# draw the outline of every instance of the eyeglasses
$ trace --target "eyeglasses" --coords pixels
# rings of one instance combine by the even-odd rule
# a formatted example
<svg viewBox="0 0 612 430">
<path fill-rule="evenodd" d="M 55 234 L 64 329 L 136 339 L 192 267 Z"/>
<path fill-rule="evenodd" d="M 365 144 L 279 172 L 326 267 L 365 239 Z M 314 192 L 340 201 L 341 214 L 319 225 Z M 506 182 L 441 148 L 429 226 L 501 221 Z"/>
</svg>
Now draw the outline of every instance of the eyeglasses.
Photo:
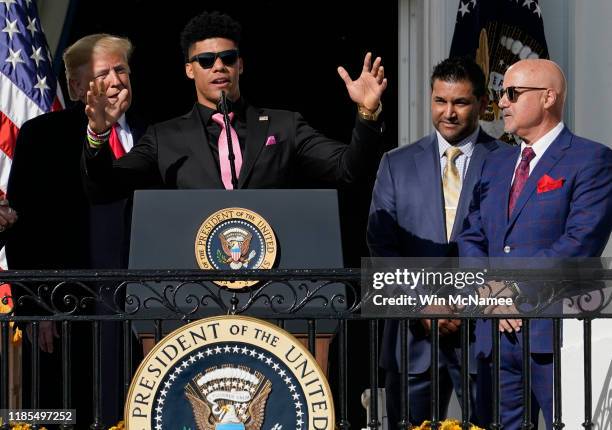
<svg viewBox="0 0 612 430">
<path fill-rule="evenodd" d="M 503 88 L 498 91 L 499 100 L 501 100 L 506 94 L 509 101 L 513 103 L 517 101 L 519 95 L 525 92 L 533 90 L 547 90 L 548 88 L 535 87 L 515 86 L 509 86 L 511 87 Z M 517 91 L 517 89 L 521 89 L 525 91 Z"/>
<path fill-rule="evenodd" d="M 217 52 L 207 52 L 201 53 L 190 58 L 189 62 L 197 61 L 203 69 L 207 69 L 212 68 L 215 63 L 217 58 L 220 58 L 225 66 L 231 66 L 235 64 L 239 57 L 239 51 L 236 49 Z"/>
</svg>

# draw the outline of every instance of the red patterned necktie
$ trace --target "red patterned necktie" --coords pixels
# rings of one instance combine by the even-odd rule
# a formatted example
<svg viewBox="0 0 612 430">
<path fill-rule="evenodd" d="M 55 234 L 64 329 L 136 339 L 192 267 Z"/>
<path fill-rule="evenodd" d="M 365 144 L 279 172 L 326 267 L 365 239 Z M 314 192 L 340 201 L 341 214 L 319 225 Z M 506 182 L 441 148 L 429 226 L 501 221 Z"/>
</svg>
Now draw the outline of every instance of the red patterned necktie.
<svg viewBox="0 0 612 430">
<path fill-rule="evenodd" d="M 508 209 L 508 215 L 510 216 L 529 176 L 529 168 L 530 162 L 535 156 L 535 154 L 531 147 L 525 147 L 522 152 L 521 156 L 521 160 L 516 169 L 513 183 L 511 188 Z"/>
<path fill-rule="evenodd" d="M 117 129 L 120 128 L 116 122 L 112 127 L 111 132 L 109 139 L 109 144 L 114 155 L 115 159 L 119 159 L 126 153 L 124 148 L 119 138 Z"/>
<path fill-rule="evenodd" d="M 218 141 L 219 161 L 220 162 L 221 176 L 222 181 L 226 189 L 233 189 L 230 163 L 229 160 L 229 147 L 227 139 L 227 134 L 222 113 L 217 113 L 212 116 L 213 121 L 217 123 L 220 126 L 221 130 Z M 230 124 L 230 131 L 233 151 L 235 156 L 235 163 L 236 175 L 238 178 L 242 164 L 242 156 L 238 136 L 235 130 Z M 234 114 L 230 112 L 229 116 L 231 124 Z"/>
</svg>

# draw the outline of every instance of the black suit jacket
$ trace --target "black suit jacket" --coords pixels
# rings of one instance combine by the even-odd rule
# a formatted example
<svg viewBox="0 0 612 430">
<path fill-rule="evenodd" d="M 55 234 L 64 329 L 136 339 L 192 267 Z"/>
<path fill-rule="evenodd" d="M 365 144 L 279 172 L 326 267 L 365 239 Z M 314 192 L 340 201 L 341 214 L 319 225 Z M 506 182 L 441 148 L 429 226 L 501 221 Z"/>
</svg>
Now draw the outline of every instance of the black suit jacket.
<svg viewBox="0 0 612 430">
<path fill-rule="evenodd" d="M 87 121 L 82 104 L 66 110 L 44 114 L 24 123 L 19 132 L 7 189 L 7 196 L 11 205 L 17 212 L 19 218 L 13 227 L 6 231 L 6 247 L 8 267 L 12 269 L 76 269 L 89 267 L 89 208 L 78 169 L 81 154 L 82 138 Z"/>
<path fill-rule="evenodd" d="M 124 267 L 126 263 L 129 214 L 124 207 L 130 203 L 128 199 L 101 205 L 90 205 L 83 186 L 80 164 L 87 118 L 82 103 L 71 108 L 42 115 L 24 123 L 19 132 L 6 194 L 12 206 L 18 213 L 18 221 L 3 234 L 7 240 L 6 249 L 9 269 L 45 269 L 50 270 Z M 71 365 L 73 404 L 79 411 L 79 423 L 92 422 L 91 407 L 92 378 L 91 371 L 91 324 L 76 322 L 72 326 Z M 39 359 L 41 385 L 47 388 L 41 392 L 39 406 L 49 408 L 61 408 L 61 385 L 56 383 L 64 359 L 59 341 L 55 340 L 54 354 L 41 354 Z M 103 363 L 103 373 L 106 377 L 106 382 L 112 388 L 114 379 L 108 375 L 120 375 L 117 357 L 124 356 L 117 350 L 118 334 L 111 328 L 103 324 L 102 339 Z M 54 294 L 41 292 L 43 301 L 47 304 L 53 303 L 60 310 L 71 310 L 73 304 L 67 306 L 62 300 L 66 294 L 90 296 L 84 289 L 70 283 L 54 289 Z M 39 315 L 47 312 L 41 307 L 22 297 L 28 292 L 13 283 L 12 290 L 17 315 Z M 31 365 L 31 350 L 26 339 L 23 360 L 24 369 Z M 110 415 L 116 420 L 121 413 L 107 410 L 114 405 L 105 403 L 102 413 L 107 420 Z M 139 128 L 132 118 L 128 118 L 134 139 L 138 136 Z M 30 393 L 25 391 L 23 401 L 25 406 L 32 406 Z M 96 306 L 90 301 L 89 306 L 83 313 L 93 312 Z M 24 375 L 24 386 L 29 387 L 29 370 Z M 38 285 L 27 285 L 36 291 Z"/>
<path fill-rule="evenodd" d="M 262 109 L 246 105 L 247 135 L 239 179 L 238 188 L 291 188 L 307 179 L 331 186 L 351 182 L 359 176 L 377 153 L 382 136 L 381 124 L 357 119 L 350 145 L 327 138 L 307 124 L 300 114 L 282 110 Z M 84 153 L 85 180 L 89 191 L 94 198 L 120 193 L 128 193 L 134 189 L 155 188 L 188 189 L 192 188 L 223 189 L 218 167 L 208 144 L 205 131 L 195 105 L 192 111 L 183 116 L 151 126 L 147 132 L 130 153 L 113 163 L 111 152 L 107 144 L 98 150 L 92 150 L 87 144 Z M 274 136 L 275 144 L 266 146 L 270 136 Z"/>
<path fill-rule="evenodd" d="M 125 266 L 125 256 L 127 216 L 124 208 L 127 202 L 115 202 L 113 210 L 106 206 L 91 206 L 84 189 L 80 168 L 84 134 L 87 123 L 83 105 L 79 103 L 73 107 L 62 111 L 47 113 L 24 123 L 19 132 L 7 189 L 7 197 L 19 216 L 14 226 L 5 232 L 7 260 L 9 269 L 47 269 L 51 270 L 97 268 L 105 267 L 118 268 Z M 138 138 L 138 127 L 131 126 L 134 138 Z"/>
</svg>

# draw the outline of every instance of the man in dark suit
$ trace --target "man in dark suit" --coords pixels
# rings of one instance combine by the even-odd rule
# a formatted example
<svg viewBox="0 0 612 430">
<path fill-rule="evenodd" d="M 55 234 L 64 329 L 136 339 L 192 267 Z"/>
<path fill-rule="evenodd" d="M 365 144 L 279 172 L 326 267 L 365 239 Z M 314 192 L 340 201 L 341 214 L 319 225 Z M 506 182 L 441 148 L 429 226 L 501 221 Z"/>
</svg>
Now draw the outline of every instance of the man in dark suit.
<svg viewBox="0 0 612 430">
<path fill-rule="evenodd" d="M 384 155 L 380 165 L 372 199 L 367 237 L 372 257 L 451 257 L 457 255 L 455 239 L 461 229 L 468 210 L 474 185 L 478 179 L 484 158 L 488 154 L 499 149 L 502 145 L 480 129 L 478 120 L 487 105 L 484 73 L 473 60 L 465 58 L 446 59 L 436 66 L 431 77 L 431 115 L 436 132 L 410 145 L 396 149 Z M 431 417 L 431 391 L 430 368 L 431 347 L 429 338 L 430 320 L 411 321 L 409 332 L 409 414 L 411 423 L 418 424 Z M 461 375 L 458 336 L 460 320 L 449 319 L 438 321 L 441 336 L 440 385 L 441 415 L 445 416 L 453 387 L 460 397 Z M 397 320 L 389 320 L 385 324 L 381 362 L 386 371 L 387 407 L 390 425 L 395 429 L 400 418 L 399 336 Z"/>
<path fill-rule="evenodd" d="M 563 110 L 566 92 L 566 82 L 561 70 L 554 62 L 546 60 L 523 60 L 512 65 L 505 73 L 499 106 L 503 109 L 505 130 L 522 138 L 521 145 L 491 154 L 485 161 L 465 229 L 458 239 L 460 256 L 473 257 L 571 258 L 600 256 L 612 231 L 612 150 L 603 145 L 574 135 L 562 122 Z M 522 396 L 522 351 L 521 320 L 500 320 L 501 352 L 501 418 L 504 430 L 520 429 L 524 403 Z M 542 409 L 548 430 L 552 428 L 553 339 L 552 320 L 533 320 L 530 325 L 532 396 L 532 421 L 537 421 L 537 411 Z M 477 322 L 475 351 L 478 363 L 478 402 L 480 421 L 491 422 L 491 395 L 490 376 L 492 339 L 490 321 Z"/>
<path fill-rule="evenodd" d="M 128 61 L 133 47 L 129 40 L 106 34 L 94 34 L 81 38 L 65 50 L 64 57 L 70 99 L 76 102 L 74 106 L 65 110 L 44 114 L 25 123 L 20 130 L 8 184 L 7 195 L 19 218 L 4 234 L 7 239 L 7 261 L 10 269 L 44 269 L 51 270 L 125 267 L 129 232 L 129 214 L 126 210 L 127 200 L 117 200 L 91 206 L 84 191 L 80 169 L 83 133 L 88 121 L 84 111 L 87 90 L 92 79 L 106 83 L 107 96 L 112 102 L 121 91 L 128 107 L 131 101 L 131 90 Z M 92 422 L 91 360 L 82 358 L 91 356 L 91 324 L 73 323 L 73 354 L 73 403 L 77 409 L 78 426 L 84 427 Z M 44 321 L 40 323 L 39 346 L 43 353 L 41 357 L 41 407 L 61 407 L 61 384 L 56 383 L 60 377 L 62 359 L 57 327 L 52 322 Z M 140 133 L 139 128 L 123 116 L 119 119 L 115 134 L 113 157 L 119 157 L 130 150 Z M 118 343 L 116 336 L 103 335 L 103 351 L 111 356 L 104 360 L 112 363 Z M 68 311 L 61 300 L 66 292 L 78 295 L 86 292 L 74 285 L 55 296 L 53 303 L 61 311 Z M 17 311 L 27 316 L 43 312 L 40 307 L 27 308 L 32 302 L 23 302 Z M 120 416 L 121 407 L 118 400 L 111 417 L 106 418 L 114 423 Z M 29 405 L 30 381 L 24 380 L 25 403 Z M 27 338 L 23 356 L 28 363 L 30 348 Z M 121 393 L 121 388 L 117 379 L 113 393 Z M 109 397 L 104 401 L 103 408 L 110 404 L 109 400 L 120 396 Z M 109 373 L 120 375 L 119 368 Z M 20 288 L 14 288 L 15 295 L 21 293 Z M 29 370 L 24 372 L 25 378 L 30 376 Z M 105 385 L 111 380 L 110 376 L 105 378 Z M 51 297 L 45 297 L 45 302 L 49 304 Z"/>
<path fill-rule="evenodd" d="M 131 101 L 131 92 L 128 61 L 132 48 L 129 40 L 105 34 L 93 34 L 80 39 L 67 49 L 64 56 L 70 98 L 77 103 L 66 110 L 45 114 L 26 122 L 20 130 L 7 191 L 11 206 L 19 215 L 19 221 L 8 233 L 7 257 L 10 269 L 51 269 L 116 268 L 124 267 L 126 262 L 120 245 L 124 240 L 124 210 L 118 210 L 111 229 L 96 212 L 100 210 L 106 214 L 108 207 L 90 207 L 83 189 L 79 166 L 81 161 L 83 131 L 88 121 L 83 109 L 90 80 L 94 78 L 108 83 L 108 94 L 113 100 L 118 92 L 125 91 L 128 108 Z M 129 152 L 137 138 L 142 134 L 142 129 L 123 117 L 119 119 L 120 129 L 117 133 L 122 153 Z M 45 241 L 54 244 L 52 252 L 31 252 L 40 245 L 40 228 L 45 225 L 50 227 L 45 230 Z M 99 256 L 92 256 L 90 252 L 90 237 L 94 234 Z M 105 257 L 113 260 L 93 265 L 91 259 L 100 260 Z M 63 211 L 51 210 L 62 200 Z M 113 241 L 107 241 L 109 234 L 119 239 Z M 96 217 L 94 221 L 90 221 L 90 211 Z M 95 228 L 90 229 L 90 224 L 95 224 Z M 113 157 L 121 156 L 111 152 Z"/>
<path fill-rule="evenodd" d="M 194 80 L 197 102 L 192 111 L 183 116 L 152 126 L 131 152 L 114 164 L 105 138 L 107 131 L 123 111 L 123 104 L 109 105 L 104 94 L 104 85 L 91 84 L 86 111 L 89 118 L 88 142 L 85 152 L 86 179 L 93 196 L 106 192 L 126 192 L 143 187 L 231 189 L 236 188 L 286 188 L 294 186 L 298 179 L 311 178 L 334 185 L 351 182 L 360 175 L 376 153 L 382 132 L 379 116 L 381 109 L 380 98 L 387 85 L 380 57 L 372 63 L 370 53 L 366 56 L 361 76 L 353 82 L 342 67 L 338 71 L 347 87 L 351 99 L 358 105 L 359 117 L 356 122 L 350 145 L 328 139 L 309 126 L 298 113 L 253 107 L 240 96 L 239 78 L 244 66 L 238 48 L 240 40 L 240 25 L 227 15 L 206 12 L 190 20 L 182 32 L 181 43 L 185 58 L 185 71 L 188 78 Z M 232 182 L 231 168 L 228 158 L 229 147 L 225 125 L 216 109 L 223 90 L 232 106 L 230 130 L 235 157 L 236 187 Z"/>
</svg>

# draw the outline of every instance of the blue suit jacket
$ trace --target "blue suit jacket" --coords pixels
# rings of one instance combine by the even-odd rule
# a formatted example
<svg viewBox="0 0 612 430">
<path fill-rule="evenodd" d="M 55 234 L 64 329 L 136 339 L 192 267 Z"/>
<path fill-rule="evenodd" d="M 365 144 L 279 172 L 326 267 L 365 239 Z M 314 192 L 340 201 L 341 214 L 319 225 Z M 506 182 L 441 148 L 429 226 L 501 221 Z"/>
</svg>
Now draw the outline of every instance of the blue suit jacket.
<svg viewBox="0 0 612 430">
<path fill-rule="evenodd" d="M 576 136 L 565 127 L 560 134 L 544 153 L 530 175 L 512 213 L 508 215 L 507 211 L 511 182 L 520 151 L 520 147 L 512 147 L 492 154 L 485 160 L 479 184 L 475 188 L 470 213 L 466 222 L 466 227 L 457 240 L 461 257 L 596 257 L 601 255 L 612 230 L 612 150 L 598 143 Z M 548 320 L 536 320 L 531 323 L 531 351 L 535 353 L 552 353 L 552 322 Z M 476 331 L 476 353 L 486 356 L 491 352 L 491 325 L 479 320 Z M 537 183 L 545 175 L 564 181 L 562 187 L 546 192 L 537 192 Z"/>
<path fill-rule="evenodd" d="M 375 257 L 436 257 L 457 256 L 457 251 L 454 239 L 460 231 L 469 209 L 470 200 L 486 155 L 506 145 L 495 140 L 481 130 L 478 137 L 463 184 L 450 244 L 447 240 L 446 231 L 439 151 L 435 132 L 413 144 L 392 150 L 382 157 L 373 193 L 367 235 L 371 255 Z M 430 367 L 430 343 L 420 324 L 413 324 L 410 329 L 409 360 L 410 373 L 422 373 Z M 384 368 L 397 371 L 397 361 L 398 321 L 390 320 L 385 323 L 381 359 L 381 364 Z"/>
</svg>

